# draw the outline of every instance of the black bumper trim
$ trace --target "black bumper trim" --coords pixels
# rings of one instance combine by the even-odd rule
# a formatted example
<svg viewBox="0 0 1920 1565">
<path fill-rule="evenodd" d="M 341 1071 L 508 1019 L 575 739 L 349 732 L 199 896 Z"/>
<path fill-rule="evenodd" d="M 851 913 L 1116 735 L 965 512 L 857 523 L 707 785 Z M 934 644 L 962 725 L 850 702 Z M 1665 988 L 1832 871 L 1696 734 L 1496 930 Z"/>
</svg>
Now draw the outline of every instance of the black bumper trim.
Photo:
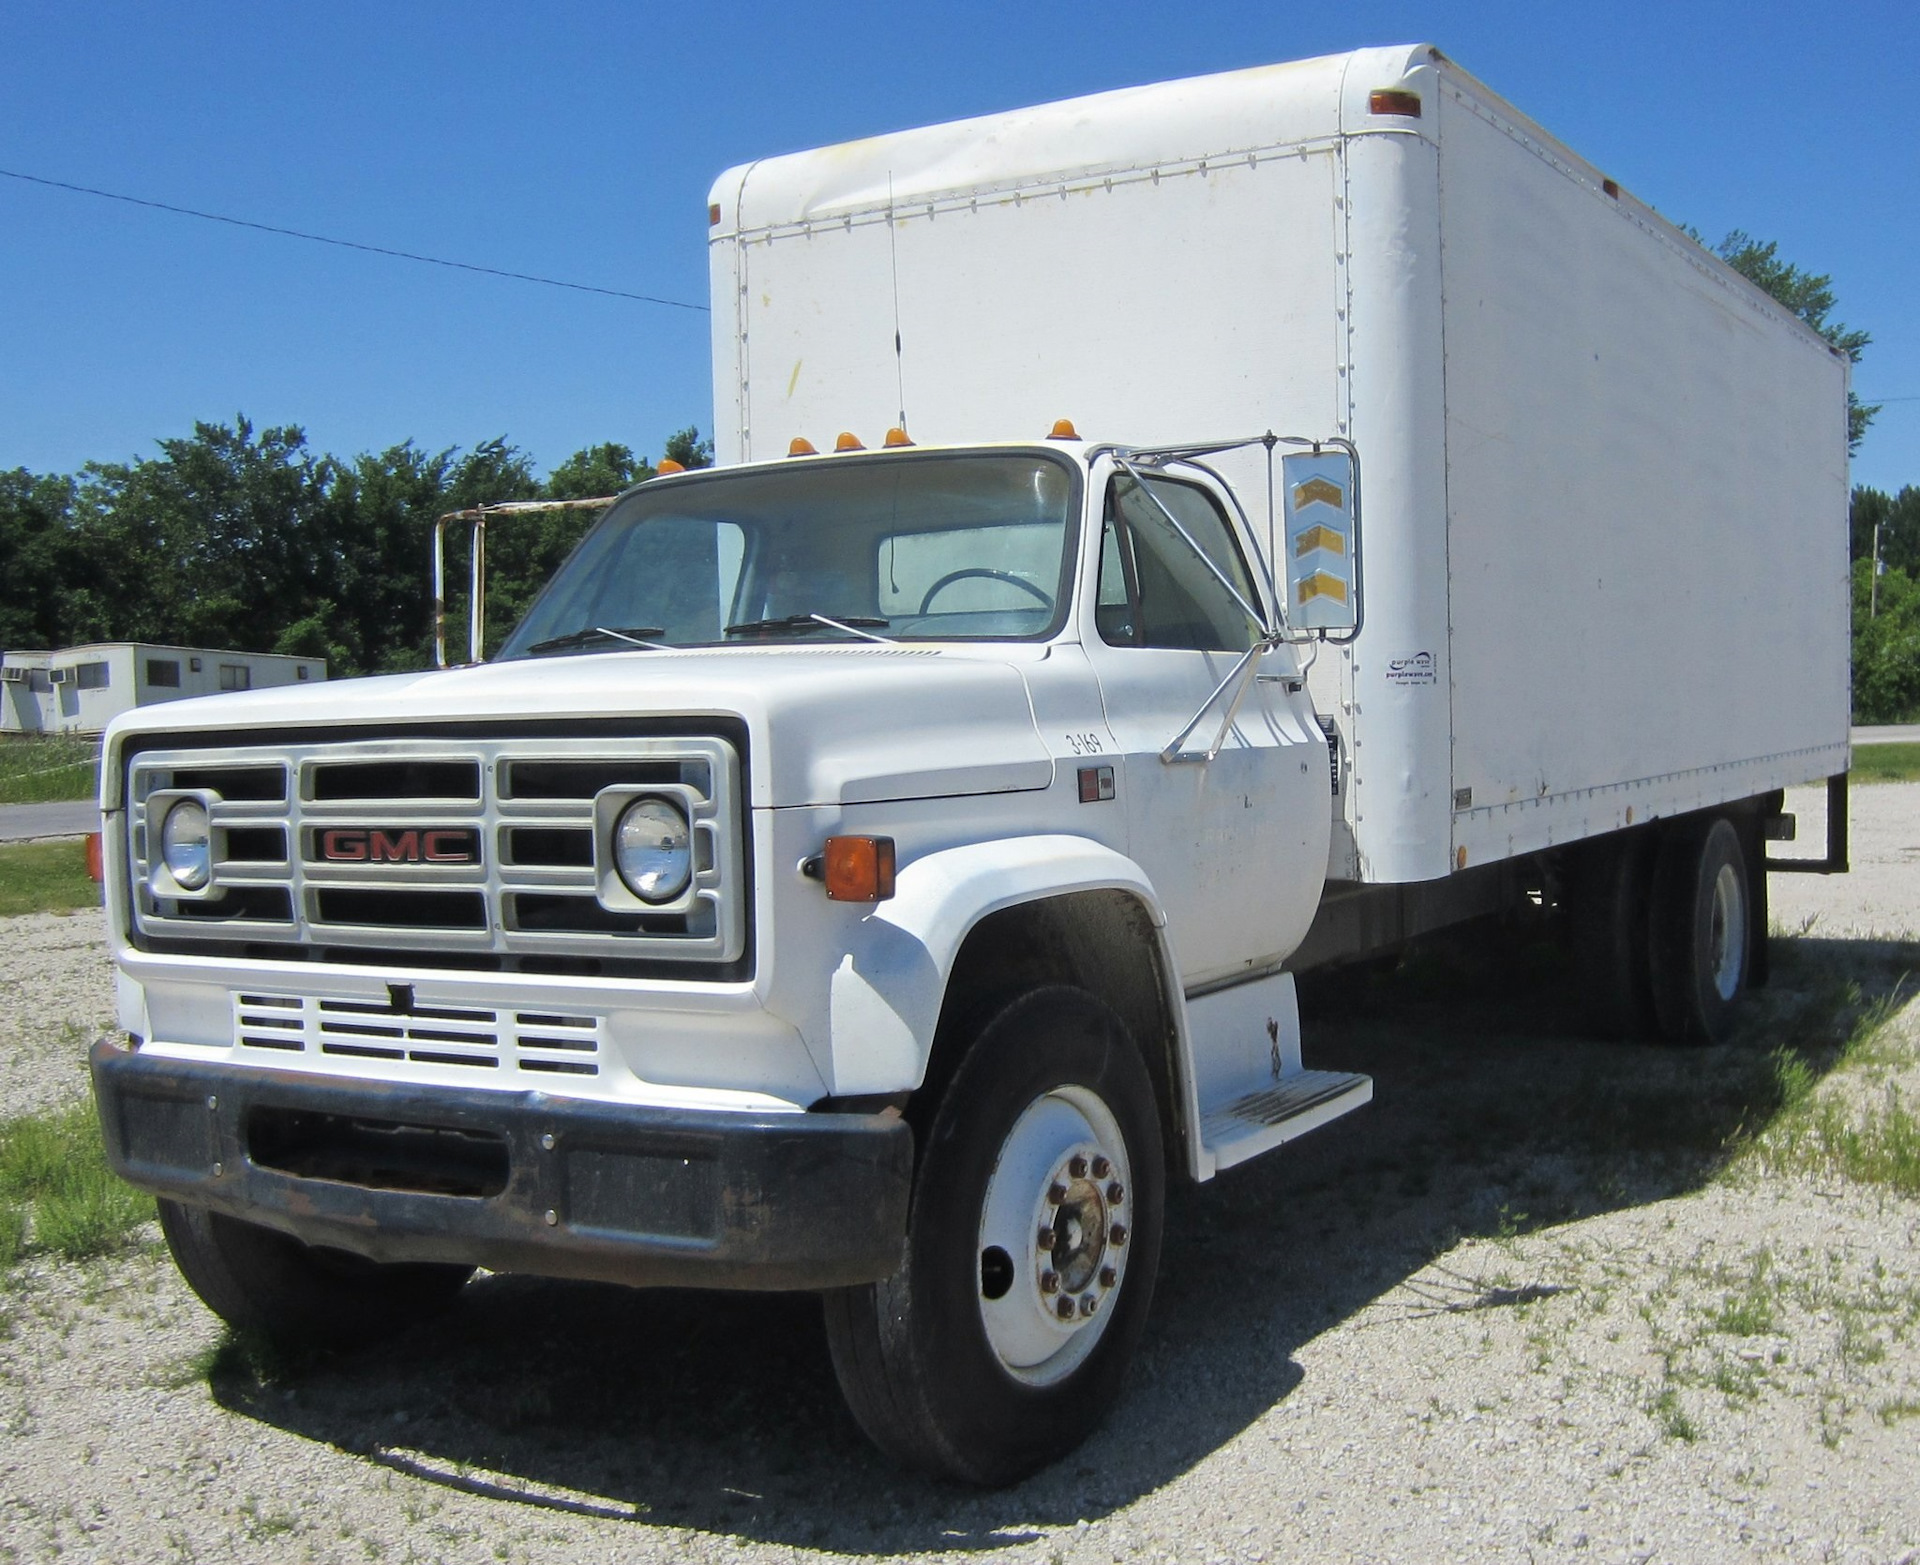
<svg viewBox="0 0 1920 1565">
<path fill-rule="evenodd" d="M 89 1059 L 109 1163 L 117 1174 L 144 1190 L 286 1232 L 309 1244 L 349 1251 L 379 1262 L 452 1262 L 505 1271 L 641 1285 L 786 1290 L 842 1286 L 882 1279 L 901 1263 L 912 1171 L 912 1133 L 898 1115 L 668 1110 L 515 1091 L 417 1086 L 157 1057 L 102 1039 Z M 505 1180 L 490 1194 L 449 1194 L 437 1190 L 305 1175 L 255 1160 L 259 1126 L 327 1119 L 431 1143 L 437 1136 L 505 1153 Z"/>
</svg>

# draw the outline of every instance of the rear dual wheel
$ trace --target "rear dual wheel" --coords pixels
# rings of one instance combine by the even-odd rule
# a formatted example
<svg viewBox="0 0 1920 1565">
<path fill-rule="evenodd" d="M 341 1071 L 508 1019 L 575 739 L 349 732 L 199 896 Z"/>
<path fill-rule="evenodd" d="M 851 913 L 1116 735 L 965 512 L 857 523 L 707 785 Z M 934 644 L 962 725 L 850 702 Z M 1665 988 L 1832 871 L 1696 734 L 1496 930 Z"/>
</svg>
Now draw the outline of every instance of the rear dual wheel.
<svg viewBox="0 0 1920 1565">
<path fill-rule="evenodd" d="M 1726 816 L 1684 819 L 1586 845 L 1569 861 L 1572 933 L 1593 1028 L 1604 1036 L 1661 1038 L 1678 1045 L 1720 1042 L 1731 1030 L 1739 1000 L 1758 974 L 1765 947 L 1764 870 L 1757 861 L 1757 834 L 1742 831 Z"/>
<path fill-rule="evenodd" d="M 1736 1004 L 1746 989 L 1756 932 L 1747 856 L 1741 835 L 1729 818 L 1721 817 L 1673 825 L 1662 842 L 1654 870 L 1649 945 L 1651 992 L 1660 1035 L 1673 1043 L 1696 1044 L 1719 1042 L 1731 1031 Z"/>
<path fill-rule="evenodd" d="M 938 1475 L 979 1484 L 1010 1483 L 1066 1455 L 1090 1433 L 1113 1402 L 1146 1320 L 1158 1261 L 1163 1203 L 1162 1147 L 1152 1087 L 1140 1055 L 1117 1016 L 1081 989 L 1042 989 L 1015 1001 L 982 1029 L 942 1094 L 922 1141 L 904 1264 L 885 1282 L 830 1293 L 825 1315 L 836 1374 L 856 1419 L 873 1440 L 896 1459 Z"/>
</svg>

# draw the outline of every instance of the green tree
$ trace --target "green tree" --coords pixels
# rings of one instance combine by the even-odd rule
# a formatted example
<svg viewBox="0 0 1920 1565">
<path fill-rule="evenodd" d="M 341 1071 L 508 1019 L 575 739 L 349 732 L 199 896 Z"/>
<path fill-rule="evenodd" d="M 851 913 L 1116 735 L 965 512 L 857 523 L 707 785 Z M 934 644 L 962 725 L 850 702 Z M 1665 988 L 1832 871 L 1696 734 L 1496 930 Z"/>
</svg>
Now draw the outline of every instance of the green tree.
<svg viewBox="0 0 1920 1565">
<path fill-rule="evenodd" d="M 1850 510 L 1850 558 L 1867 559 L 1873 554 L 1876 523 L 1880 532 L 1879 547 L 1881 560 L 1890 567 L 1902 569 L 1910 576 L 1920 581 L 1920 488 L 1905 485 L 1895 497 L 1865 486 L 1854 488 Z"/>
<path fill-rule="evenodd" d="M 1920 583 L 1899 567 L 1889 568 L 1879 579 L 1877 613 L 1869 619 L 1868 610 L 1872 565 L 1863 557 L 1853 565 L 1853 692 L 1855 721 L 1864 723 L 1912 721 L 1920 717 Z"/>
<path fill-rule="evenodd" d="M 702 439 L 696 426 L 688 426 L 668 438 L 663 451 L 663 459 L 676 461 L 688 469 L 700 469 L 712 466 L 714 453 L 711 439 Z"/>
<path fill-rule="evenodd" d="M 1720 258 L 1794 313 L 1856 365 L 1871 340 L 1869 333 L 1827 320 L 1837 303 L 1829 274 L 1813 274 L 1780 260 L 1776 241 L 1758 241 L 1742 230 L 1731 231 L 1714 250 Z M 1848 396 L 1849 451 L 1854 452 L 1881 406 L 1862 404 L 1850 389 Z M 1689 229 L 1691 237 L 1701 239 L 1697 231 Z"/>
<path fill-rule="evenodd" d="M 569 500 L 614 496 L 652 476 L 654 470 L 649 464 L 636 459 L 631 449 L 625 445 L 606 443 L 577 451 L 551 471 L 545 487 L 547 498 Z"/>
<path fill-rule="evenodd" d="M 0 472 L 0 562 L 4 562 L 5 581 L 0 587 L 0 648 L 46 649 L 61 643 L 60 595 L 75 494 L 73 479 L 57 476 L 36 476 L 24 469 Z"/>
</svg>

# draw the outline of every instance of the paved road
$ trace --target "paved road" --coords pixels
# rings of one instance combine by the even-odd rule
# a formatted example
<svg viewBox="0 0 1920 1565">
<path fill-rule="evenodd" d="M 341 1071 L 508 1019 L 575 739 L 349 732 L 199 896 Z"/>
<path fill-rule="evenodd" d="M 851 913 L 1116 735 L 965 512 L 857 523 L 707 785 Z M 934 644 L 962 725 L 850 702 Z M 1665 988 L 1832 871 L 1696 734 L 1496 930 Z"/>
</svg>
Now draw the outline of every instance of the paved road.
<svg viewBox="0 0 1920 1565">
<path fill-rule="evenodd" d="M 1899 726 L 1876 726 L 1856 727 L 1851 730 L 1851 742 L 1855 745 L 1864 745 L 1888 743 L 1920 743 L 1920 725 Z"/>
<path fill-rule="evenodd" d="M 0 841 L 15 841 L 37 838 L 78 836 L 99 829 L 99 817 L 95 801 L 88 800 L 6 805 L 0 805 Z"/>
</svg>

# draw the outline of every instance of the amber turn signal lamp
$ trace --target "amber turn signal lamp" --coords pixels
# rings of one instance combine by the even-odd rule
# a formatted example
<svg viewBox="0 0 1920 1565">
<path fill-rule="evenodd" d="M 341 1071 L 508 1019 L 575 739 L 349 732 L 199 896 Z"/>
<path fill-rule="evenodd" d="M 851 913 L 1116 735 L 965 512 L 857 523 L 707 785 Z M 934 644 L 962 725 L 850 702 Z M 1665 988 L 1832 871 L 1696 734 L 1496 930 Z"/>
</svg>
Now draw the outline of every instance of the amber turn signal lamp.
<svg viewBox="0 0 1920 1565">
<path fill-rule="evenodd" d="M 891 898 L 895 892 L 895 843 L 891 837 L 835 836 L 826 839 L 823 856 L 823 877 L 827 897 L 832 900 L 870 903 Z"/>
<path fill-rule="evenodd" d="M 1047 438 L 1055 440 L 1067 440 L 1076 441 L 1080 439 L 1076 429 L 1071 420 L 1063 418 L 1055 421 Z"/>
<path fill-rule="evenodd" d="M 905 447 L 912 446 L 914 443 L 903 428 L 896 426 L 888 429 L 884 438 L 883 445 L 888 448 Z"/>
<path fill-rule="evenodd" d="M 836 437 L 835 448 L 836 452 L 857 451 L 866 449 L 863 444 L 851 431 L 843 431 Z"/>
<path fill-rule="evenodd" d="M 656 466 L 655 470 L 656 476 L 661 476 L 685 472 L 687 470 L 683 464 L 671 458 L 663 458 Z"/>
<path fill-rule="evenodd" d="M 817 454 L 816 449 L 810 441 L 803 437 L 796 437 L 791 440 L 787 453 L 789 457 L 809 456 Z"/>
<path fill-rule="evenodd" d="M 1421 98 L 1417 93 L 1401 89 L 1376 89 L 1371 92 L 1369 100 L 1369 111 L 1374 114 L 1393 115 L 1418 119 L 1422 112 Z"/>
</svg>

